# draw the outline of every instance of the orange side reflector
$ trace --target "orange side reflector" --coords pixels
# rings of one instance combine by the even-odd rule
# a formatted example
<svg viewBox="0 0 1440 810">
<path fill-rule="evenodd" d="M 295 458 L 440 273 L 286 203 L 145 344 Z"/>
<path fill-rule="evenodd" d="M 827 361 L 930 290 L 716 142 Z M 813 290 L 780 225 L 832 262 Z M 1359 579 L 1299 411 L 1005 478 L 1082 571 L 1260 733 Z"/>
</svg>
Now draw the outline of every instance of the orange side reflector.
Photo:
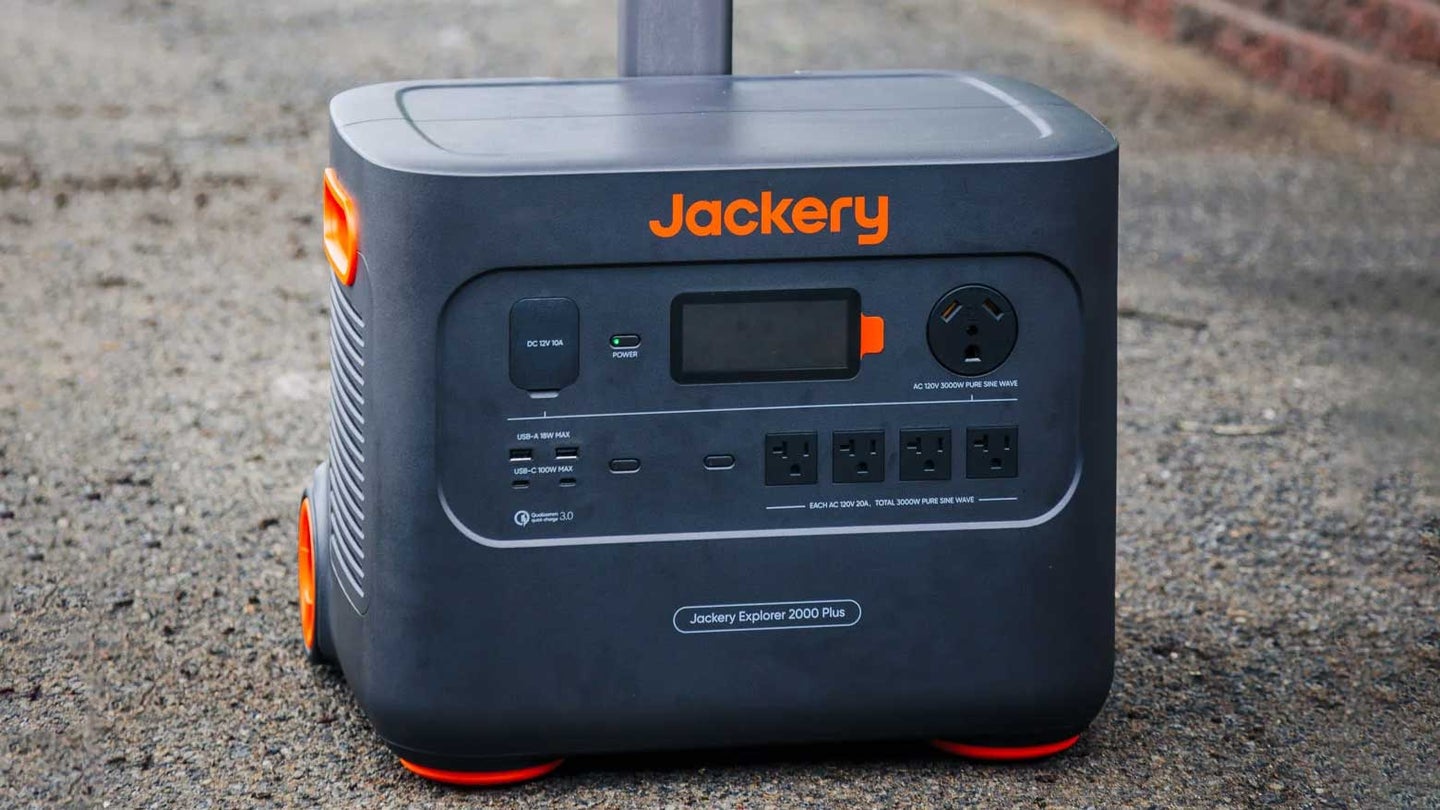
<svg viewBox="0 0 1440 810">
<path fill-rule="evenodd" d="M 331 267 L 338 279 L 347 286 L 352 285 L 355 279 L 358 261 L 359 229 L 358 214 L 353 200 L 340 181 L 335 169 L 327 168 L 324 173 L 323 208 L 324 250 Z"/>
<path fill-rule="evenodd" d="M 882 317 L 861 314 L 860 328 L 860 353 L 862 357 L 872 354 L 878 354 L 883 351 L 885 339 L 885 323 Z"/>
</svg>

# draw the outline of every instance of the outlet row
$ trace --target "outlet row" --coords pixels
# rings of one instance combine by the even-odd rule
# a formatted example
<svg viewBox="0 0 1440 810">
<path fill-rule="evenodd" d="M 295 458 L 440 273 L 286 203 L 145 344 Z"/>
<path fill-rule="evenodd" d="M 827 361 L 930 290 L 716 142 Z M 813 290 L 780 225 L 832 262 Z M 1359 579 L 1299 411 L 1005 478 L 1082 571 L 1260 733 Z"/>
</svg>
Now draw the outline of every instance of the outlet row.
<svg viewBox="0 0 1440 810">
<path fill-rule="evenodd" d="M 837 431 L 831 434 L 829 451 L 832 482 L 837 483 L 884 482 L 887 474 L 886 430 Z M 815 484 L 819 481 L 821 446 L 817 432 L 771 433 L 765 437 L 764 454 L 765 484 L 769 486 Z M 966 479 L 1016 478 L 1019 473 L 1018 426 L 973 426 L 965 429 L 964 463 Z M 948 428 L 917 428 L 899 430 L 898 479 L 902 481 L 943 481 L 952 479 L 952 431 Z"/>
</svg>

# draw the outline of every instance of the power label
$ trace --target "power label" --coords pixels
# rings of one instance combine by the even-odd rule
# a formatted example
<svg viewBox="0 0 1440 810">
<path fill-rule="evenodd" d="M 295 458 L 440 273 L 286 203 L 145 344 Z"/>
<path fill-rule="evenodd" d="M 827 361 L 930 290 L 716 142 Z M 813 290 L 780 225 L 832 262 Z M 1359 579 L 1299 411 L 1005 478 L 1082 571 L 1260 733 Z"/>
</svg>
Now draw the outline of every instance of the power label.
<svg viewBox="0 0 1440 810">
<path fill-rule="evenodd" d="M 855 600 L 821 600 L 684 606 L 676 610 L 672 617 L 672 626 L 681 634 L 834 628 L 855 626 L 861 619 L 861 606 Z"/>
</svg>

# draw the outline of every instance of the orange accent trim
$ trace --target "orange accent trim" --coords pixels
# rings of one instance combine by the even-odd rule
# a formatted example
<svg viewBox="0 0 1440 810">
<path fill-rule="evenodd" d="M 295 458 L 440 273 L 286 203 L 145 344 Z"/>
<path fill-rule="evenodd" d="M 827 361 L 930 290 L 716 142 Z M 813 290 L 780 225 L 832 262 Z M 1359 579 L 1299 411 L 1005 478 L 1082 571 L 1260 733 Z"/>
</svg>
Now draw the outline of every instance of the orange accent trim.
<svg viewBox="0 0 1440 810">
<path fill-rule="evenodd" d="M 860 353 L 862 357 L 883 352 L 885 340 L 885 323 L 883 317 L 862 314 L 860 325 Z"/>
<path fill-rule="evenodd" d="M 542 764 L 519 769 L 492 771 L 452 771 L 425 767 L 401 758 L 400 762 L 408 770 L 420 776 L 430 780 L 456 786 L 499 786 L 517 784 L 542 777 L 559 767 L 564 760 L 558 759 Z"/>
<path fill-rule="evenodd" d="M 347 286 L 352 285 L 355 279 L 358 261 L 359 227 L 358 215 L 354 201 L 341 182 L 335 169 L 327 168 L 324 173 L 323 194 L 323 217 L 324 251 L 331 267 L 338 279 Z"/>
<path fill-rule="evenodd" d="M 316 588 L 311 520 L 309 498 L 304 498 L 300 506 L 298 536 L 298 584 L 300 615 L 302 627 L 302 636 L 307 650 L 314 649 L 316 609 Z"/>
<path fill-rule="evenodd" d="M 969 745 L 936 739 L 930 742 L 933 746 L 945 752 L 972 759 L 996 762 L 1008 762 L 1038 759 L 1054 755 L 1071 747 L 1079 740 L 1079 734 L 1058 742 L 1033 746 L 1005 747 Z"/>
</svg>

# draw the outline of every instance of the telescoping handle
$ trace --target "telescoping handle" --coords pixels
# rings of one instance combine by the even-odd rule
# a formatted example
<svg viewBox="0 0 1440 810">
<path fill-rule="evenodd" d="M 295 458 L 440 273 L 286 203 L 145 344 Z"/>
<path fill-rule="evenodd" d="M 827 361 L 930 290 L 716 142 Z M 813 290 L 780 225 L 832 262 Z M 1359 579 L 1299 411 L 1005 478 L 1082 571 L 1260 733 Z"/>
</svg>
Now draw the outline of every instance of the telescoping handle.
<svg viewBox="0 0 1440 810">
<path fill-rule="evenodd" d="M 732 0 L 619 0 L 619 28 L 618 57 L 620 74 L 626 77 L 684 75 L 726 75 L 732 72 Z"/>
</svg>

